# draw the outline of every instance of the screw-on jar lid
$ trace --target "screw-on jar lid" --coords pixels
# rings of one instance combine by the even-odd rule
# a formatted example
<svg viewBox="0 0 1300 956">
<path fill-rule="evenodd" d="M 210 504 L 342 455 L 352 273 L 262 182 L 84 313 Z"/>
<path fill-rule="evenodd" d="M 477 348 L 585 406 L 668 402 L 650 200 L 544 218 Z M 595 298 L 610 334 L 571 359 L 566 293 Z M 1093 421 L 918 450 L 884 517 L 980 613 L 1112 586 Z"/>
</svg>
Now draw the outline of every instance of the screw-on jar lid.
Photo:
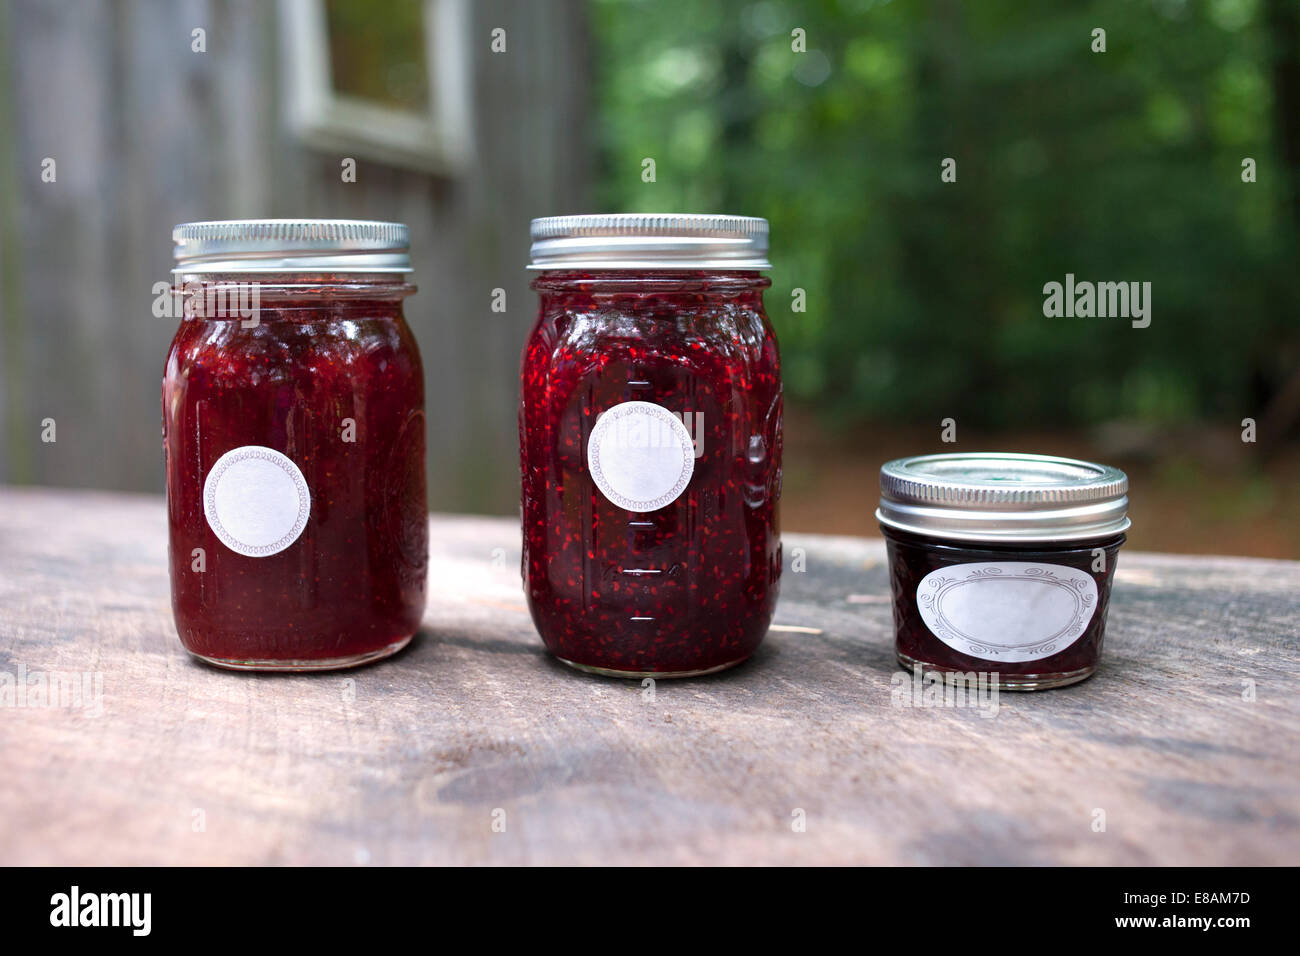
<svg viewBox="0 0 1300 956">
<path fill-rule="evenodd" d="M 403 273 L 412 272 L 409 255 L 409 230 L 405 224 L 389 222 L 312 219 L 253 219 L 186 223 L 175 226 L 173 233 L 176 265 L 172 272 L 185 275 L 198 274 L 265 272 Z"/>
<path fill-rule="evenodd" d="M 1113 467 L 1068 458 L 1012 453 L 946 453 L 898 459 L 882 465 L 880 478 L 881 500 L 875 517 L 885 526 L 931 537 L 984 542 L 1039 542 L 1072 541 L 1113 536 L 1129 528 L 1126 474 Z"/>
<path fill-rule="evenodd" d="M 534 219 L 531 224 L 531 270 L 585 269 L 689 269 L 756 270 L 771 268 L 767 260 L 769 223 L 763 218 L 722 215 L 611 214 L 562 216 Z"/>
</svg>

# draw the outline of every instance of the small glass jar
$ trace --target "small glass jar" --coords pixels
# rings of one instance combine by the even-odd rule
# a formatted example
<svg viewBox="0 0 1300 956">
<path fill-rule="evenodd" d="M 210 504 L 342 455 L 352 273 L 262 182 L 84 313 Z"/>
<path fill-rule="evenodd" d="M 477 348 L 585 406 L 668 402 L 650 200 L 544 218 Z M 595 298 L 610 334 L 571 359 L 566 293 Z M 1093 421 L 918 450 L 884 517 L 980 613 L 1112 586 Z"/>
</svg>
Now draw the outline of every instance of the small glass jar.
<svg viewBox="0 0 1300 956">
<path fill-rule="evenodd" d="M 407 229 L 401 224 L 323 220 L 253 220 L 184 224 L 175 228 L 174 290 L 185 310 L 166 362 L 162 391 L 173 610 L 180 641 L 192 655 L 220 667 L 254 670 L 318 670 L 353 666 L 390 655 L 406 645 L 419 627 L 425 605 L 427 557 L 423 378 L 419 351 L 402 314 L 402 300 L 411 293 Z"/>
<path fill-rule="evenodd" d="M 620 677 L 692 676 L 723 670 L 750 657 L 768 630 L 776 601 L 781 567 L 778 507 L 781 485 L 782 393 L 776 337 L 763 309 L 767 244 L 766 220 L 727 216 L 612 215 L 556 217 L 532 222 L 532 268 L 542 273 L 531 285 L 540 295 L 539 316 L 523 351 L 520 417 L 524 585 L 533 620 L 548 649 L 564 662 L 582 670 Z"/>
<path fill-rule="evenodd" d="M 1064 686 L 1086 679 L 1096 671 L 1102 650 L 1109 598 L 1119 550 L 1127 528 L 1127 477 L 1116 468 L 1067 458 L 1005 453 L 955 453 L 900 459 L 886 463 L 881 470 L 881 498 L 877 516 L 887 543 L 893 599 L 897 658 L 905 668 L 944 675 L 975 673 L 1002 690 L 1033 690 Z"/>
</svg>

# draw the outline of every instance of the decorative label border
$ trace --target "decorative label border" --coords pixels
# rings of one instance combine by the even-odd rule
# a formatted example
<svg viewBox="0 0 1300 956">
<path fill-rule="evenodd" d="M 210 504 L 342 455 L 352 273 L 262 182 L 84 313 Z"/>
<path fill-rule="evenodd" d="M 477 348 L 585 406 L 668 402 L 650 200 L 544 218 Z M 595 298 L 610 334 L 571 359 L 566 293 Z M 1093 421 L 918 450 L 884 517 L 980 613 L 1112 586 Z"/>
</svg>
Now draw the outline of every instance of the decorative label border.
<svg viewBox="0 0 1300 956">
<path fill-rule="evenodd" d="M 310 516 L 311 496 L 303 474 L 293 461 L 278 451 L 264 446 L 249 445 L 236 448 L 223 454 L 214 465 L 205 479 L 203 495 L 205 517 L 210 528 L 227 547 L 240 554 L 251 557 L 266 557 L 282 551 L 294 543 L 301 534 Z M 231 533 L 222 522 L 216 508 L 215 496 L 222 476 L 232 466 L 242 461 L 255 458 L 270 462 L 286 474 L 294 484 L 298 495 L 298 512 L 293 525 L 279 540 L 267 545 L 248 545 Z"/>
<path fill-rule="evenodd" d="M 1018 662 L 1038 660 L 1060 652 L 1078 640 L 1087 629 L 1096 610 L 1098 595 L 1096 581 L 1085 572 L 1064 566 L 1014 562 L 986 563 L 959 565 L 940 569 L 925 575 L 917 589 L 918 611 L 930 631 L 943 642 L 959 652 L 984 659 Z M 1029 581 L 1060 589 L 1069 595 L 1074 603 L 1069 622 L 1052 633 L 1019 643 L 1002 643 L 975 639 L 944 613 L 944 601 L 954 590 L 994 579 Z"/>
<path fill-rule="evenodd" d="M 692 478 L 695 465 L 694 440 L 682 420 L 670 410 L 654 403 L 642 401 L 629 401 L 613 406 L 600 414 L 588 438 L 587 459 L 588 470 L 597 487 L 606 498 L 617 506 L 636 513 L 647 513 L 666 506 L 676 500 L 686 488 Z M 677 478 L 668 492 L 650 500 L 639 500 L 626 497 L 615 489 L 602 468 L 599 449 L 605 433 L 621 419 L 634 414 L 647 415 L 666 424 L 680 445 L 682 456 L 682 466 Z"/>
</svg>

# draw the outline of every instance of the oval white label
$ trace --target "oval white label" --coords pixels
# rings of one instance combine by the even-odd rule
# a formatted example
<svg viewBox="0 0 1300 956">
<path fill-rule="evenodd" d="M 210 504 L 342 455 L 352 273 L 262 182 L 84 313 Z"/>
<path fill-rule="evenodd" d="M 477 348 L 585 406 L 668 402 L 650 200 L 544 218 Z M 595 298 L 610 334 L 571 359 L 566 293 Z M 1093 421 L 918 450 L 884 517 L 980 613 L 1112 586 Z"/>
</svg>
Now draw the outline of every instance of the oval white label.
<svg viewBox="0 0 1300 956">
<path fill-rule="evenodd" d="M 220 457 L 205 479 L 203 498 L 207 524 L 227 547 L 245 556 L 264 557 L 280 552 L 291 545 L 302 533 L 310 513 L 311 496 L 301 471 L 288 457 L 270 448 L 252 445 L 233 449 Z"/>
<path fill-rule="evenodd" d="M 630 401 L 613 406 L 600 415 L 589 437 L 587 452 L 588 469 L 595 483 L 604 496 L 619 507 L 635 512 L 654 511 L 671 503 L 683 492 L 693 475 L 695 451 L 691 435 L 681 418 L 663 406 L 643 401 Z"/>
<path fill-rule="evenodd" d="M 1096 611 L 1098 593 L 1095 581 L 1088 573 L 1064 566 L 1017 562 L 959 564 L 928 573 L 917 588 L 917 604 L 920 615 L 931 632 L 947 645 L 964 654 L 992 661 L 1021 662 L 1043 659 L 1064 650 L 1083 634 Z"/>
</svg>

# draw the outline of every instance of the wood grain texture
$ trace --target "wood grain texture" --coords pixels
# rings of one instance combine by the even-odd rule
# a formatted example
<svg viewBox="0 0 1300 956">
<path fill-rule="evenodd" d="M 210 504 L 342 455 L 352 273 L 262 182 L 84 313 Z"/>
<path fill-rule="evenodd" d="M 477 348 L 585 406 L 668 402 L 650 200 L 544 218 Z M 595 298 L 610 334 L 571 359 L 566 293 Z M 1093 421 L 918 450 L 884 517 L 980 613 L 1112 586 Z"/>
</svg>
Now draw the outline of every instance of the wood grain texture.
<svg viewBox="0 0 1300 956">
<path fill-rule="evenodd" d="M 90 671 L 103 676 L 102 714 L 68 708 L 0 707 L 0 864 L 532 863 L 1293 864 L 1300 862 L 1300 706 L 1297 702 L 1300 563 L 1122 553 L 1102 671 L 1083 685 L 1034 695 L 1002 694 L 993 718 L 973 708 L 893 707 L 891 614 L 880 541 L 786 535 L 786 548 L 806 550 L 807 572 L 786 574 L 776 622 L 809 631 L 774 630 L 755 660 L 719 678 L 658 683 L 651 701 L 638 684 L 575 674 L 544 655 L 520 595 L 518 527 L 506 520 L 434 517 L 431 598 L 422 633 L 404 654 L 362 670 L 311 676 L 242 675 L 212 670 L 189 659 L 176 638 L 169 608 L 164 503 L 154 497 L 0 489 L 0 672 Z M 806 812 L 807 832 L 792 831 L 794 810 Z M 496 809 L 505 810 L 506 832 L 491 830 Z M 1243 700 L 1243 681 L 1254 681 L 1256 700 Z M 1098 809 L 1105 811 L 1105 832 L 1092 830 Z"/>
</svg>

